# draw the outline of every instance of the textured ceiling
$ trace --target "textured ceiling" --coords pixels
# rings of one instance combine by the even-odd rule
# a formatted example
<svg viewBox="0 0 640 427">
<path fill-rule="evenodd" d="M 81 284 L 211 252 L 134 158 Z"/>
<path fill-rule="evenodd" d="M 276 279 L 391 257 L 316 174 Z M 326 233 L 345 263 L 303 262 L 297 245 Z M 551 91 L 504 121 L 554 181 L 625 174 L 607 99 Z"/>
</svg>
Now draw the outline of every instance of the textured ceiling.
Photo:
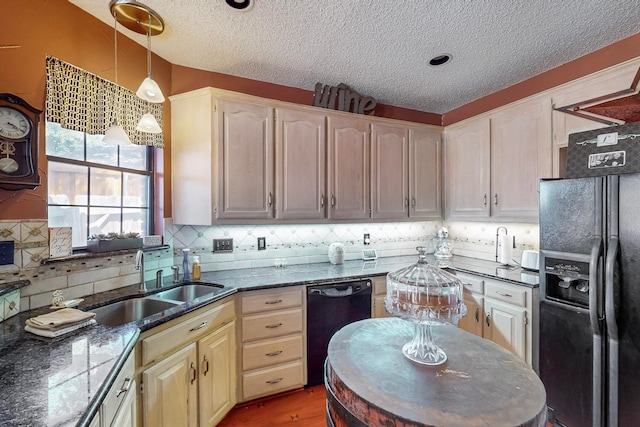
<svg viewBox="0 0 640 427">
<path fill-rule="evenodd" d="M 371 96 L 381 103 L 441 114 L 558 66 L 638 32 L 640 21 L 640 0 L 256 0 L 253 8 L 246 12 L 238 12 L 226 5 L 223 0 L 142 0 L 164 18 L 165 32 L 152 38 L 152 51 L 174 64 L 311 90 L 317 82 L 330 85 L 345 83 L 364 96 Z M 112 27 L 108 0 L 68 0 Z M 440 67 L 428 66 L 429 59 L 444 53 L 452 54 L 454 60 Z M 146 47 L 145 37 L 118 26 L 122 33 Z"/>
</svg>

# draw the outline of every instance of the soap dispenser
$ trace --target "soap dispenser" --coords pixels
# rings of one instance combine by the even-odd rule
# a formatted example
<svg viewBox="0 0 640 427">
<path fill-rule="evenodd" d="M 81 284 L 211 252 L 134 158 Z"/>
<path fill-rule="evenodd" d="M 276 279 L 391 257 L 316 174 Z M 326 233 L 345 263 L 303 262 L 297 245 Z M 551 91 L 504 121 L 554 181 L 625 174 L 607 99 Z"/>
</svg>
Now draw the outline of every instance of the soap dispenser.
<svg viewBox="0 0 640 427">
<path fill-rule="evenodd" d="M 200 280 L 201 276 L 201 268 L 199 258 L 200 257 L 195 255 L 193 256 L 192 267 L 192 272 L 191 276 L 194 281 Z"/>
</svg>

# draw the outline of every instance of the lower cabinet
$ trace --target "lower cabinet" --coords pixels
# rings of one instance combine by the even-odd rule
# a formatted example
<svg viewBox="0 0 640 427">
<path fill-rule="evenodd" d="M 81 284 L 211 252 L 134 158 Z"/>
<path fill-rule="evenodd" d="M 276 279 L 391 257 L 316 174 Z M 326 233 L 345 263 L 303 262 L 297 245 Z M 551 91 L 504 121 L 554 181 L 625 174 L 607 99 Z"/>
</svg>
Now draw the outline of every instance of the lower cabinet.
<svg viewBox="0 0 640 427">
<path fill-rule="evenodd" d="M 142 425 L 146 427 L 215 426 L 236 403 L 235 306 L 233 297 L 231 297 L 149 331 L 145 332 L 137 344 L 141 350 L 140 364 L 141 376 Z"/>
<path fill-rule="evenodd" d="M 458 323 L 459 327 L 472 333 L 490 340 L 512 352 L 531 366 L 537 366 L 538 302 L 538 289 L 464 273 L 457 272 L 457 276 L 464 283 L 464 300 L 467 307 L 467 313 Z"/>
<path fill-rule="evenodd" d="M 239 400 L 245 401 L 301 387 L 306 383 L 306 356 L 305 352 L 306 334 L 305 287 L 288 287 L 278 289 L 244 292 L 238 297 L 239 309 L 242 316 L 241 325 L 241 336 L 239 341 L 241 373 Z"/>
<path fill-rule="evenodd" d="M 135 369 L 135 350 L 128 357 L 100 406 L 98 412 L 90 422 L 89 427 L 137 427 L 137 407 L 136 392 Z"/>
</svg>

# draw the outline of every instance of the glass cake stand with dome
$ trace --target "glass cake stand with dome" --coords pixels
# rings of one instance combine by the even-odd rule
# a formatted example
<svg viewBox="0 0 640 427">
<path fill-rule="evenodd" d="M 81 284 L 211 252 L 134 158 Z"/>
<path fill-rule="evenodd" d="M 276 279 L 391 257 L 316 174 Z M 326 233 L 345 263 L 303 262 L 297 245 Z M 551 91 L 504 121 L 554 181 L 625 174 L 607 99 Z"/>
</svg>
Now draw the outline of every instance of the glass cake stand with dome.
<svg viewBox="0 0 640 427">
<path fill-rule="evenodd" d="M 458 320 L 466 314 L 466 307 L 463 301 L 463 286 L 461 281 L 454 275 L 438 267 L 429 264 L 426 260 L 427 251 L 425 247 L 418 247 L 418 260 L 416 264 L 387 274 L 387 293 L 385 299 L 385 309 L 392 315 L 414 323 L 414 332 L 413 339 L 402 347 L 403 354 L 412 361 L 427 365 L 440 365 L 447 360 L 446 353 L 433 342 L 431 330 L 431 325 L 457 324 Z"/>
</svg>

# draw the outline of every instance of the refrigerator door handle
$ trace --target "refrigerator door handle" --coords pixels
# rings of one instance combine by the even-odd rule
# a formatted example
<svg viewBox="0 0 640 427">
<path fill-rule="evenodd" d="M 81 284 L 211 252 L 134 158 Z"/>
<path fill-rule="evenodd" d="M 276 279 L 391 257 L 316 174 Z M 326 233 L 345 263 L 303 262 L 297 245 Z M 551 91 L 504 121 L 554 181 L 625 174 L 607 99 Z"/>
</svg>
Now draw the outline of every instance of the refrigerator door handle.
<svg viewBox="0 0 640 427">
<path fill-rule="evenodd" d="M 605 317 L 608 336 L 609 377 L 608 392 L 609 390 L 608 413 L 608 426 L 618 426 L 618 400 L 619 358 L 619 342 L 614 295 L 614 276 L 619 248 L 619 240 L 617 236 L 613 236 L 609 239 L 605 270 Z"/>
<path fill-rule="evenodd" d="M 602 256 L 603 249 L 602 238 L 597 237 L 592 240 L 592 247 L 589 264 L 589 306 L 590 320 L 593 336 L 602 336 L 601 317 L 600 309 L 601 293 L 600 289 L 602 288 L 599 273 L 601 264 L 599 263 Z"/>
<path fill-rule="evenodd" d="M 600 309 L 601 293 L 602 283 L 599 274 L 601 270 L 602 264 L 601 260 L 603 251 L 603 245 L 602 238 L 599 236 L 593 239 L 589 267 L 589 313 L 592 332 L 593 348 L 593 354 L 592 375 L 593 381 L 592 404 L 593 412 L 592 417 L 592 427 L 598 427 L 602 426 L 602 379 L 603 373 L 602 364 L 603 360 L 602 341 L 603 332 L 600 320 L 601 316 Z"/>
</svg>

